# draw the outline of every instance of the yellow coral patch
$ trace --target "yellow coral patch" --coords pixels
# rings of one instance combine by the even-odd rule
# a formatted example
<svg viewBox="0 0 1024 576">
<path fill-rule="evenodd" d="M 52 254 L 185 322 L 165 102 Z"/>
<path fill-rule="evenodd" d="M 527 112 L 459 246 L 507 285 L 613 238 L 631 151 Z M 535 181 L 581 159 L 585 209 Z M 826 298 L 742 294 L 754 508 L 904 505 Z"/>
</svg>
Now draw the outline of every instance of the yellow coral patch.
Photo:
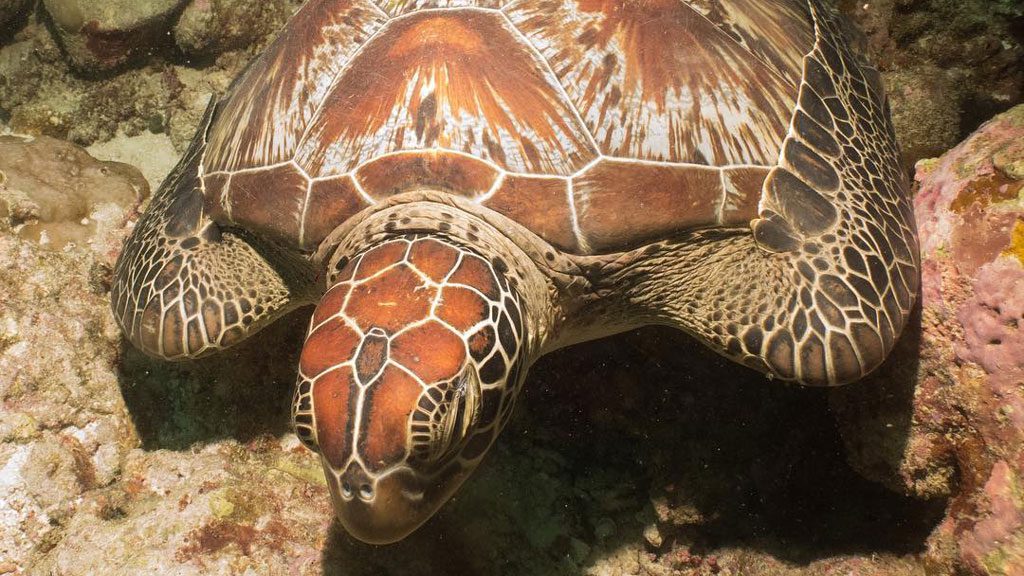
<svg viewBox="0 0 1024 576">
<path fill-rule="evenodd" d="M 1019 218 L 1016 223 L 1012 232 L 1009 246 L 1003 253 L 1004 255 L 1015 256 L 1024 265 L 1024 218 Z"/>
<path fill-rule="evenodd" d="M 979 204 L 980 208 L 1017 198 L 1019 193 L 1024 189 L 1024 181 L 1017 181 L 1010 178 L 1001 172 L 997 171 L 977 178 L 968 184 L 951 204 L 949 208 L 955 212 L 961 213 L 975 203 Z"/>
</svg>

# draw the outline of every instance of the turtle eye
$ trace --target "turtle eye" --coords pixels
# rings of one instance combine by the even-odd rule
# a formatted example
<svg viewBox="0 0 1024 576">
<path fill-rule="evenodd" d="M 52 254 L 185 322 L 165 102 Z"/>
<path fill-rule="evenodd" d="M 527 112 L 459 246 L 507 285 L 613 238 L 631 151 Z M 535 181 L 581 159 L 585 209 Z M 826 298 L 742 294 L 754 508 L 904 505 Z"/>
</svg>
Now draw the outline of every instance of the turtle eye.
<svg viewBox="0 0 1024 576">
<path fill-rule="evenodd" d="M 455 406 L 455 415 L 452 427 L 453 431 L 453 438 L 463 439 L 469 435 L 470 429 L 476 422 L 479 411 L 480 395 L 479 381 L 466 374 L 460 378 L 456 386 L 456 397 L 453 402 Z"/>
<path fill-rule="evenodd" d="M 480 382 L 476 375 L 476 371 L 468 366 L 450 388 L 448 397 L 441 408 L 444 412 L 440 420 L 435 427 L 430 449 L 429 461 L 441 462 L 455 456 L 463 445 L 478 417 L 481 398 Z"/>
</svg>

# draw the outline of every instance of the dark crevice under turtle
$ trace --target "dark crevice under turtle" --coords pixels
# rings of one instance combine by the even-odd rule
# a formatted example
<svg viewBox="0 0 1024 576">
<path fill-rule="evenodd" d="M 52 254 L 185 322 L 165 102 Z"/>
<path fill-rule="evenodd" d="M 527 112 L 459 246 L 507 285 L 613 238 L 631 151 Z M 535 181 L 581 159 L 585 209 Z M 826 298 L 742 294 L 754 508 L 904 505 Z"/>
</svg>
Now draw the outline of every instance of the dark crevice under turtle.
<svg viewBox="0 0 1024 576">
<path fill-rule="evenodd" d="M 117 264 L 112 292 L 114 313 L 133 344 L 152 356 L 173 360 L 199 357 L 233 345 L 298 306 L 318 302 L 301 356 L 292 416 L 299 439 L 321 455 L 338 516 L 350 534 L 372 543 L 402 539 L 434 513 L 474 469 L 507 421 L 530 364 L 550 350 L 643 325 L 666 324 L 683 330 L 723 355 L 779 379 L 831 386 L 858 379 L 881 364 L 902 329 L 917 293 L 919 264 L 912 213 L 879 75 L 851 51 L 835 15 L 818 0 L 604 0 L 428 1 L 310 0 L 224 97 L 213 102 L 188 153 L 152 200 Z"/>
</svg>

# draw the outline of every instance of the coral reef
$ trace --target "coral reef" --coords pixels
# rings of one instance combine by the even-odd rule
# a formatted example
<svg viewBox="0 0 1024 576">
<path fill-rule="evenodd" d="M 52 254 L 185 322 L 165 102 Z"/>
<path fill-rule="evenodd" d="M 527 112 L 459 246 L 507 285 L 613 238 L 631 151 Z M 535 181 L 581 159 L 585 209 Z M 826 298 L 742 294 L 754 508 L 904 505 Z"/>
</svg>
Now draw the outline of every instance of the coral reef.
<svg viewBox="0 0 1024 576">
<path fill-rule="evenodd" d="M 42 0 L 43 6 L 72 65 L 84 71 L 102 71 L 116 68 L 128 62 L 146 50 L 155 48 L 166 38 L 162 33 L 185 0 Z"/>
<path fill-rule="evenodd" d="M 112 139 L 92 145 L 86 150 L 97 159 L 114 160 L 136 166 L 141 170 L 152 191 L 156 190 L 177 162 L 178 154 L 169 136 L 165 134 L 155 134 L 151 132 L 143 132 L 133 137 L 120 133 Z"/>
<path fill-rule="evenodd" d="M 147 133 L 167 135 L 180 153 L 187 145 L 211 95 L 222 92 L 300 2 L 296 0 L 255 1 L 196 1 L 188 4 L 175 0 L 156 2 L 126 2 L 132 9 L 114 10 L 118 2 L 48 0 L 20 30 L 0 37 L 0 122 L 19 133 L 52 136 L 87 146 L 121 136 L 132 137 Z M 90 34 L 98 34 L 105 40 L 90 44 Z M 102 24 L 77 24 L 87 17 Z M 100 46 L 98 54 L 91 52 L 89 46 Z M 176 37 L 183 43 L 180 49 L 175 44 Z"/>
<path fill-rule="evenodd" d="M 951 563 L 975 574 L 1015 574 L 1024 568 L 1024 502 L 1019 489 L 1024 473 L 1024 266 L 1024 106 L 1019 106 L 985 124 L 977 133 L 939 159 L 919 164 L 915 205 L 922 242 L 923 282 L 919 332 L 904 341 L 894 356 L 917 357 L 916 366 L 908 367 L 899 359 L 862 383 L 836 391 L 831 399 L 853 463 L 862 473 L 899 491 L 921 498 L 950 498 L 947 516 L 928 542 L 934 555 L 951 554 Z"/>
<path fill-rule="evenodd" d="M 1024 101 L 1024 4 L 1016 0 L 838 0 L 838 6 L 860 26 L 867 51 L 881 71 L 891 96 L 894 121 L 910 168 L 918 160 L 942 154 L 992 116 Z"/>
<path fill-rule="evenodd" d="M 893 112 L 893 121 L 899 132 L 904 164 L 909 168 L 919 160 L 940 154 L 955 145 L 961 134 L 961 112 L 965 96 L 962 85 L 959 81 L 937 66 L 930 64 L 923 64 L 906 69 L 899 69 L 884 73 L 884 79 L 889 91 L 890 105 Z"/>
<path fill-rule="evenodd" d="M 110 215 L 123 213 L 125 207 L 132 206 L 148 194 L 149 186 L 134 167 L 114 162 L 100 162 L 75 145 L 47 137 L 27 138 L 0 135 L 0 217 L 7 217 L 20 237 L 33 239 L 42 245 L 58 249 L 69 243 L 89 243 L 97 234 L 97 227 L 111 224 Z M 113 225 L 118 227 L 122 224 L 114 220 Z M 110 249 L 119 249 L 115 244 Z"/>
<path fill-rule="evenodd" d="M 8 31 L 14 28 L 16 21 L 24 15 L 30 5 L 30 0 L 0 0 L 0 39 L 6 36 Z"/>
<path fill-rule="evenodd" d="M 191 57 L 200 58 L 248 46 L 254 38 L 267 37 L 277 30 L 299 4 L 293 0 L 279 0 L 259 2 L 248 0 L 197 0 L 187 5 L 173 30 L 175 44 L 183 53 Z"/>
<path fill-rule="evenodd" d="M 56 194 L 73 193 L 82 204 L 94 204 L 89 198 L 102 199 L 104 208 L 87 213 L 92 224 L 74 231 L 78 241 L 57 250 L 23 238 L 16 230 L 25 225 L 18 210 L 11 210 L 0 222 L 0 359 L 0 509 L 0 574 L 28 567 L 31 550 L 51 546 L 58 534 L 57 527 L 72 514 L 75 500 L 88 490 L 114 482 L 120 475 L 120 458 L 131 448 L 134 432 L 119 391 L 116 373 L 110 369 L 116 360 L 118 332 L 106 309 L 107 277 L 120 244 L 126 220 L 148 189 L 136 171 L 97 162 L 73 146 L 48 140 L 29 142 L 4 138 L 3 170 L 12 172 L 0 186 L 0 196 L 7 198 L 17 189 L 22 202 L 34 206 L 34 216 L 45 224 L 74 226 L 80 216 L 52 203 Z M 42 161 L 6 164 L 9 158 L 34 158 Z"/>
</svg>

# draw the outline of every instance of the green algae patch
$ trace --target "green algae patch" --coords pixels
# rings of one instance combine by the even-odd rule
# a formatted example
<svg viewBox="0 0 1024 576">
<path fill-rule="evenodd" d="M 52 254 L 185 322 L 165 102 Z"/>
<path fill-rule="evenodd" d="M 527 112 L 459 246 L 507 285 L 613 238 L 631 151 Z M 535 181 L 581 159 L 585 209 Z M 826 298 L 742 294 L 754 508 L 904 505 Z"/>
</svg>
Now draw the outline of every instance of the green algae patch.
<svg viewBox="0 0 1024 576">
<path fill-rule="evenodd" d="M 988 575 L 995 576 L 1012 576 L 1018 574 L 1019 567 L 1024 564 L 1024 533 L 1018 532 L 980 559 Z"/>
<path fill-rule="evenodd" d="M 221 519 L 229 517 L 235 512 L 235 506 L 230 497 L 228 489 L 223 489 L 211 495 L 209 503 L 210 509 L 214 516 Z"/>
<path fill-rule="evenodd" d="M 1024 180 L 1024 159 L 1008 162 L 998 167 L 1011 178 L 1015 180 Z"/>
<path fill-rule="evenodd" d="M 267 498 L 252 491 L 242 490 L 233 486 L 227 486 L 212 492 L 209 499 L 209 508 L 215 519 L 241 523 L 252 523 L 269 510 L 273 509 L 272 502 Z"/>
<path fill-rule="evenodd" d="M 286 457 L 282 457 L 275 462 L 274 468 L 298 479 L 313 484 L 327 486 L 327 481 L 322 467 L 318 465 L 314 466 L 307 465 L 303 463 L 297 463 Z"/>
</svg>

